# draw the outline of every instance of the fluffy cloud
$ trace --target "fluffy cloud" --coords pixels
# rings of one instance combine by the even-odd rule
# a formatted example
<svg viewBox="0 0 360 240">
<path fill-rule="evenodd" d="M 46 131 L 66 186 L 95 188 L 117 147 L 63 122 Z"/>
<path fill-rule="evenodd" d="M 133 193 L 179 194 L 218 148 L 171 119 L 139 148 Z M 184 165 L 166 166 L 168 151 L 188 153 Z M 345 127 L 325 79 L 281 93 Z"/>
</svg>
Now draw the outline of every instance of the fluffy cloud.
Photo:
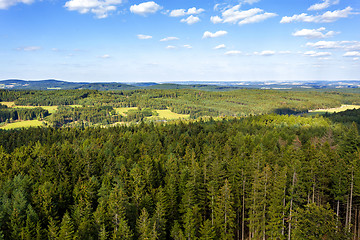
<svg viewBox="0 0 360 240">
<path fill-rule="evenodd" d="M 169 15 L 169 16 L 174 17 L 182 17 L 186 15 L 196 15 L 201 13 L 205 11 L 205 10 L 201 8 L 197 9 L 196 7 L 192 7 L 192 8 L 187 9 L 189 10 L 183 9 L 176 9 L 171 11 Z"/>
<path fill-rule="evenodd" d="M 160 40 L 162 42 L 168 41 L 179 40 L 179 38 L 175 37 L 167 37 Z"/>
<path fill-rule="evenodd" d="M 155 13 L 160 10 L 162 9 L 162 7 L 154 2 L 155 1 L 148 1 L 150 2 L 145 2 L 137 5 L 135 4 L 130 7 L 130 11 L 135 14 L 146 16 L 146 15 Z"/>
<path fill-rule="evenodd" d="M 259 2 L 261 0 L 245 0 L 242 2 L 246 3 L 251 4 Z"/>
<path fill-rule="evenodd" d="M 200 21 L 200 19 L 201 18 L 191 15 L 189 17 L 185 19 L 181 19 L 181 22 L 186 23 L 190 25 L 194 24 Z"/>
<path fill-rule="evenodd" d="M 309 15 L 305 13 L 304 13 L 297 15 L 296 14 L 291 17 L 286 16 L 281 19 L 280 23 L 302 22 L 326 23 L 334 22 L 341 18 L 347 18 L 349 15 L 358 13 L 352 12 L 353 9 L 350 7 L 348 7 L 342 10 L 328 11 L 323 14 L 319 15 Z"/>
<path fill-rule="evenodd" d="M 31 52 L 32 51 L 37 51 L 41 49 L 41 47 L 37 46 L 27 46 L 25 47 L 21 47 L 16 49 L 16 50 L 21 51 Z"/>
<path fill-rule="evenodd" d="M 261 52 L 254 52 L 255 55 L 264 56 L 270 56 L 275 55 L 276 52 L 271 50 L 265 50 Z"/>
<path fill-rule="evenodd" d="M 0 9 L 7 9 L 11 7 L 12 6 L 16 5 L 20 3 L 26 4 L 30 4 L 34 2 L 33 0 L 0 0 Z"/>
<path fill-rule="evenodd" d="M 227 34 L 229 32 L 225 31 L 218 31 L 214 33 L 212 33 L 208 31 L 206 31 L 205 33 L 204 31 L 203 38 L 213 38 L 223 36 Z"/>
<path fill-rule="evenodd" d="M 323 2 L 319 3 L 313 5 L 308 8 L 309 11 L 316 11 L 325 9 L 331 6 L 332 5 L 338 4 L 339 2 L 339 0 L 323 0 Z"/>
<path fill-rule="evenodd" d="M 225 44 L 221 44 L 216 46 L 213 48 L 217 50 L 218 49 L 222 49 L 226 48 L 226 45 Z"/>
<path fill-rule="evenodd" d="M 277 14 L 273 13 L 262 13 L 264 14 L 260 14 L 250 17 L 246 18 L 243 20 L 239 22 L 239 25 L 254 23 L 260 22 L 265 20 L 269 18 L 277 16 Z"/>
<path fill-rule="evenodd" d="M 319 42 L 312 43 L 310 42 L 306 44 L 307 46 L 312 47 L 319 49 L 340 49 L 348 51 L 360 51 L 360 42 L 358 41 L 317 41 Z"/>
<path fill-rule="evenodd" d="M 334 35 L 338 33 L 333 31 L 328 31 L 327 33 L 323 32 L 326 30 L 323 26 L 322 28 L 314 29 L 304 29 L 297 31 L 291 35 L 298 37 L 315 38 L 325 38 L 334 36 Z"/>
<path fill-rule="evenodd" d="M 103 55 L 98 57 L 104 59 L 107 59 L 111 58 L 111 56 L 107 54 Z"/>
<path fill-rule="evenodd" d="M 312 57 L 327 57 L 333 55 L 329 52 L 318 52 L 312 51 L 308 51 L 304 53 L 304 55 Z"/>
<path fill-rule="evenodd" d="M 215 24 L 220 23 L 224 22 L 222 21 L 224 20 L 219 17 L 220 16 L 211 16 L 210 19 L 211 22 Z"/>
<path fill-rule="evenodd" d="M 242 52 L 237 50 L 230 50 L 232 51 L 228 51 L 224 53 L 226 55 L 233 56 L 242 54 Z"/>
<path fill-rule="evenodd" d="M 169 45 L 165 48 L 168 49 L 176 49 L 176 46 L 170 45 Z"/>
<path fill-rule="evenodd" d="M 358 51 L 350 51 L 352 52 L 347 52 L 342 56 L 347 57 L 360 57 L 360 52 Z"/>
<path fill-rule="evenodd" d="M 277 16 L 277 14 L 264 12 L 264 10 L 258 8 L 254 8 L 247 10 L 243 10 L 245 11 L 240 10 L 241 5 L 239 4 L 230 8 L 222 10 L 222 17 L 216 16 L 212 16 L 210 20 L 214 23 L 229 23 L 236 24 L 236 23 L 240 25 L 245 24 L 254 23 L 266 20 L 266 19 Z"/>
<path fill-rule="evenodd" d="M 77 11 L 82 14 L 84 14 L 90 12 L 94 14 L 98 18 L 105 18 L 108 16 L 109 12 L 115 11 L 116 9 L 116 5 L 122 4 L 122 0 L 107 0 L 103 1 L 99 0 L 71 0 L 66 2 L 64 6 L 69 10 L 72 11 Z"/>
<path fill-rule="evenodd" d="M 152 39 L 152 36 L 148 35 L 139 34 L 137 35 L 138 39 L 144 40 L 151 39 Z"/>
<path fill-rule="evenodd" d="M 187 44 L 188 45 L 183 45 L 183 47 L 188 49 L 192 49 L 192 46 Z"/>
</svg>

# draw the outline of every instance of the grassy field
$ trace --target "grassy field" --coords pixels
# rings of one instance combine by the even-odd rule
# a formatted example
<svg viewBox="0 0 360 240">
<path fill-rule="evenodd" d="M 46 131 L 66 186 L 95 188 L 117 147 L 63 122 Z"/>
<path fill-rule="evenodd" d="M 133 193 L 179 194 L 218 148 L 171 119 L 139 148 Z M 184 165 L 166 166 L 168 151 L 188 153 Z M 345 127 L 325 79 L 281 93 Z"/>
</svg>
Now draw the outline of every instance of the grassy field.
<svg viewBox="0 0 360 240">
<path fill-rule="evenodd" d="M 129 107 L 127 108 L 114 108 L 117 114 L 125 116 L 127 111 L 131 110 L 135 110 L 139 108 L 135 107 Z"/>
<path fill-rule="evenodd" d="M 360 109 L 360 106 L 358 105 L 342 105 L 342 106 L 337 108 L 319 109 L 313 110 L 309 110 L 309 114 L 308 112 L 307 115 L 314 115 L 319 114 L 317 115 L 322 115 L 326 113 L 331 113 L 342 112 L 347 110 L 356 109 Z"/>
<path fill-rule="evenodd" d="M 47 111 L 51 114 L 55 112 L 56 112 L 58 107 L 56 106 L 13 106 L 13 108 L 29 108 L 29 109 L 33 108 L 40 107 L 46 110 L 49 110 Z"/>
<path fill-rule="evenodd" d="M 154 110 L 160 115 L 156 116 L 153 116 L 146 119 L 164 119 L 168 120 L 181 119 L 189 119 L 190 117 L 190 115 L 183 114 L 179 114 L 172 112 L 169 110 Z"/>
<path fill-rule="evenodd" d="M 26 108 L 30 109 L 33 108 L 40 107 L 46 110 L 51 114 L 56 112 L 58 108 L 58 106 L 19 106 L 21 105 L 17 106 L 16 106 L 14 102 L 0 102 L 0 103 L 9 107 L 16 108 Z M 74 108 L 78 107 L 82 107 L 82 105 L 67 105 L 70 107 Z"/>
<path fill-rule="evenodd" d="M 7 124 L 4 126 L 0 127 L 2 129 L 8 130 L 11 129 L 21 128 L 36 127 L 41 126 L 43 125 L 43 121 L 34 120 L 31 120 L 27 121 L 21 121 Z"/>
<path fill-rule="evenodd" d="M 326 113 L 333 113 L 340 112 L 348 110 L 356 109 L 360 109 L 360 106 L 358 105 L 342 105 L 341 107 L 335 108 L 324 109 L 310 110 L 309 111 L 308 115 L 315 115 L 317 114 L 322 115 Z"/>
<path fill-rule="evenodd" d="M 15 106 L 15 103 L 13 102 L 0 102 L 2 105 L 6 105 L 7 107 L 11 107 Z"/>
</svg>

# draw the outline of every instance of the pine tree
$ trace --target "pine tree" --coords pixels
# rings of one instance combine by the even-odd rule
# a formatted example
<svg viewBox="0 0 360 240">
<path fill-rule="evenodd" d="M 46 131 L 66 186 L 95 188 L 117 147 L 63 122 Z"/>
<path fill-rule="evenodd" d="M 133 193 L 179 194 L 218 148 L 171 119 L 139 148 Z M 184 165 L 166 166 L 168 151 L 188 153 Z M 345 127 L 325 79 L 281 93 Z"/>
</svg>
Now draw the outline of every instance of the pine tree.
<svg viewBox="0 0 360 240">
<path fill-rule="evenodd" d="M 200 236 L 199 240 L 215 240 L 216 238 L 216 234 L 213 226 L 212 225 L 210 220 L 205 220 L 201 226 L 200 229 Z"/>
<path fill-rule="evenodd" d="M 267 213 L 269 217 L 266 227 L 267 235 L 272 239 L 277 239 L 281 240 L 286 238 L 284 233 L 285 223 L 284 219 L 285 215 L 285 211 L 286 203 L 284 204 L 285 199 L 286 195 L 287 171 L 286 166 L 284 169 L 280 169 L 278 165 L 275 166 L 274 175 L 272 179 L 271 178 L 272 185 L 269 192 L 269 207 Z"/>
<path fill-rule="evenodd" d="M 139 236 L 138 240 L 155 240 L 157 239 L 157 235 L 156 230 L 154 226 L 155 225 L 151 223 L 147 210 L 144 208 L 141 213 L 137 221 L 137 228 Z"/>
<path fill-rule="evenodd" d="M 167 215 L 166 206 L 166 200 L 164 192 L 161 187 L 158 189 L 157 196 L 157 200 L 156 207 L 152 220 L 154 223 L 157 234 L 158 240 L 162 240 L 166 239 L 166 224 L 167 220 L 166 215 Z"/>
<path fill-rule="evenodd" d="M 233 209 L 233 203 L 231 191 L 231 187 L 227 179 L 225 179 L 225 183 L 223 187 L 219 190 L 219 193 L 216 200 L 215 217 L 215 226 L 217 230 L 218 236 L 222 239 L 226 240 L 229 239 L 233 239 L 234 235 L 234 223 L 235 213 Z"/>
<path fill-rule="evenodd" d="M 58 237 L 59 229 L 57 225 L 57 222 L 51 217 L 50 217 L 47 231 L 47 235 L 49 240 L 56 240 Z"/>
<path fill-rule="evenodd" d="M 67 240 L 75 239 L 74 238 L 74 229 L 73 224 L 71 218 L 68 213 L 69 212 L 66 212 L 62 219 L 60 228 L 59 233 L 58 239 Z"/>
</svg>

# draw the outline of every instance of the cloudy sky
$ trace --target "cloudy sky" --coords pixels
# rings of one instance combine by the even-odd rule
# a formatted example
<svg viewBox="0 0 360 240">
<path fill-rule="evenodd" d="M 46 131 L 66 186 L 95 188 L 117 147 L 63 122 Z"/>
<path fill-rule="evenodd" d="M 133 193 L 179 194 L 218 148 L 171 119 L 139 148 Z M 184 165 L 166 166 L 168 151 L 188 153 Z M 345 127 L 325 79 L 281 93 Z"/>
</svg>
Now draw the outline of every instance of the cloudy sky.
<svg viewBox="0 0 360 240">
<path fill-rule="evenodd" d="M 360 0 L 195 0 L 156 0 L 152 1 L 120 0 L 0 0 L 0 79 L 16 78 L 21 79 L 55 79 L 72 81 L 123 82 L 148 81 L 164 82 L 179 81 L 206 81 L 279 80 L 283 81 L 300 80 L 360 80 Z"/>
</svg>

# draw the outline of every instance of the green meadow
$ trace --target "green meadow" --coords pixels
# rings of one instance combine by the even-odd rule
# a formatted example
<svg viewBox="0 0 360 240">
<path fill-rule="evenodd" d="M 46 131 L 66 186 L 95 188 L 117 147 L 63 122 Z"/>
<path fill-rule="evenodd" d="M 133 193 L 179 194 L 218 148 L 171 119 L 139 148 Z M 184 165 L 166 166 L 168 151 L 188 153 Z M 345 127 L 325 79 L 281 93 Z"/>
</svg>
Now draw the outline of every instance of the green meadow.
<svg viewBox="0 0 360 240">
<path fill-rule="evenodd" d="M 35 120 L 29 120 L 27 121 L 20 121 L 12 123 L 10 123 L 0 127 L 2 129 L 8 130 L 13 129 L 21 128 L 36 127 L 43 126 L 43 121 Z"/>
</svg>

